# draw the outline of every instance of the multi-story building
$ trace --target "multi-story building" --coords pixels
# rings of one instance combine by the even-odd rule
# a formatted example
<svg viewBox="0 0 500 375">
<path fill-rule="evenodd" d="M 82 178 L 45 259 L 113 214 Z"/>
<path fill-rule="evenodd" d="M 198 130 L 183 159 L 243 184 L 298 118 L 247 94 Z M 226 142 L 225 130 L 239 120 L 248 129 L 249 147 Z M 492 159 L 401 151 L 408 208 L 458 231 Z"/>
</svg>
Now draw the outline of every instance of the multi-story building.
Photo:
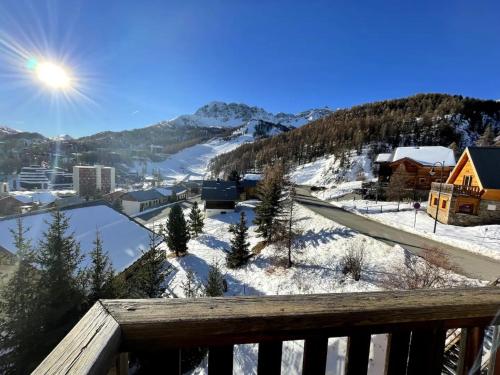
<svg viewBox="0 0 500 375">
<path fill-rule="evenodd" d="M 98 193 L 107 194 L 113 192 L 115 189 L 115 168 L 98 165 L 93 166 L 73 166 L 73 182 L 74 190 L 81 196 L 92 196 Z"/>
</svg>

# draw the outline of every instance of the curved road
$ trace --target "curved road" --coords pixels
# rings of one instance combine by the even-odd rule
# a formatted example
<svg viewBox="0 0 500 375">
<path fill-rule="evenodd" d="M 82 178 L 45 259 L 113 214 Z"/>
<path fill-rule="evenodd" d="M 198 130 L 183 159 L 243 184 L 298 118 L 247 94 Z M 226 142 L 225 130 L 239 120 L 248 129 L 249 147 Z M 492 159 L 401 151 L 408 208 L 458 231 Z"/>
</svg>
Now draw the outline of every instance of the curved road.
<svg viewBox="0 0 500 375">
<path fill-rule="evenodd" d="M 459 272 L 466 276 L 490 281 L 494 280 L 500 276 L 500 262 L 491 258 L 470 252 L 459 248 L 416 235 L 346 211 L 314 197 L 310 193 L 310 189 L 303 187 L 297 187 L 297 196 L 296 201 L 317 213 L 340 224 L 353 229 L 361 233 L 391 245 L 397 244 L 410 251 L 418 255 L 425 249 L 437 249 L 443 252 L 448 258 L 451 263 L 459 268 Z"/>
</svg>

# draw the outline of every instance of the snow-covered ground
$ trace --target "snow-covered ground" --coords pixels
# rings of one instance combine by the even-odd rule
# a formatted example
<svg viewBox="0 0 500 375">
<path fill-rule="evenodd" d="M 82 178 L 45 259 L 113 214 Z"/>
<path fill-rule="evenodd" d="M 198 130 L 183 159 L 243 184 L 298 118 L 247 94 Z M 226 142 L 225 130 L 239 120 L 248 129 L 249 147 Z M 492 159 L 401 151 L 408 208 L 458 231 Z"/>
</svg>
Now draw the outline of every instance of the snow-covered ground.
<svg viewBox="0 0 500 375">
<path fill-rule="evenodd" d="M 85 256 L 82 266 L 89 264 L 88 254 L 92 251 L 97 229 L 100 232 L 104 250 L 108 252 L 114 267 L 119 271 L 124 269 L 140 257 L 142 250 L 148 249 L 150 232 L 133 220 L 106 205 L 91 205 L 84 207 L 69 209 L 63 211 L 69 219 L 70 227 L 67 233 L 74 233 L 76 240 L 80 243 L 81 251 Z M 51 218 L 50 213 L 34 213 L 23 216 L 23 224 L 25 229 L 29 228 L 26 237 L 32 240 L 32 246 L 37 246 L 48 226 L 47 221 L 50 222 Z M 16 219 L 0 219 L 0 245 L 15 254 L 15 249 L 10 231 L 16 227 Z"/>
<path fill-rule="evenodd" d="M 346 165 L 343 167 L 340 166 L 340 160 L 332 155 L 320 158 L 310 163 L 298 166 L 292 171 L 291 176 L 296 183 L 301 185 L 318 186 L 324 187 L 332 189 L 338 185 L 346 182 L 355 183 L 360 186 L 362 180 L 368 180 L 372 178 L 372 164 L 370 159 L 367 154 L 368 150 L 364 149 L 360 156 L 353 150 L 346 159 Z"/>
<path fill-rule="evenodd" d="M 26 204 L 34 203 L 38 203 L 43 205 L 52 203 L 61 196 L 75 195 L 75 191 L 71 190 L 39 190 L 37 191 L 13 191 L 9 194 L 18 200 Z"/>
<path fill-rule="evenodd" d="M 362 200 L 331 200 L 330 203 L 403 230 L 419 234 L 432 239 L 460 247 L 464 249 L 494 258 L 500 260 L 500 225 L 485 225 L 469 227 L 447 225 L 437 222 L 436 234 L 433 233 L 434 219 L 426 213 L 427 202 L 423 202 L 417 213 L 415 221 L 415 211 L 412 207 L 414 203 L 401 203 L 399 212 L 397 212 L 397 202 L 378 202 Z M 322 195 L 316 194 L 319 198 Z"/>
<path fill-rule="evenodd" d="M 389 246 L 322 217 L 299 205 L 297 212 L 298 225 L 302 233 L 299 239 L 300 247 L 293 251 L 294 266 L 288 269 L 283 266 L 284 255 L 272 246 L 265 247 L 260 253 L 252 258 L 247 265 L 239 269 L 233 270 L 225 268 L 225 255 L 230 246 L 231 235 L 228 230 L 230 224 L 238 221 L 240 211 L 245 211 L 249 228 L 249 240 L 251 247 L 259 242 L 253 223 L 255 202 L 248 201 L 239 204 L 235 213 L 214 216 L 205 220 L 204 233 L 188 243 L 189 254 L 181 258 L 169 257 L 169 260 L 176 270 L 168 281 L 168 292 L 180 297 L 184 296 L 183 284 L 189 270 L 194 272 L 200 285 L 205 282 L 210 264 L 217 261 L 222 268 L 228 287 L 227 295 L 268 295 L 357 292 L 383 290 L 387 280 L 395 272 L 395 268 L 402 265 L 408 256 L 402 248 Z M 341 258 L 351 246 L 365 249 L 366 264 L 360 281 L 356 281 L 349 276 L 343 275 L 339 265 Z M 256 372 L 257 345 L 240 345 L 235 348 L 234 365 L 235 373 L 251 374 Z M 298 374 L 301 370 L 303 347 L 303 341 L 285 342 L 283 353 L 283 374 Z M 333 338 L 329 340 L 328 363 L 328 374 L 342 374 L 345 358 L 346 338 Z M 370 357 L 370 374 L 379 374 L 383 372 L 386 335 L 373 336 Z M 463 277 L 455 275 L 456 282 L 465 281 Z M 194 373 L 205 373 L 203 366 Z"/>
</svg>

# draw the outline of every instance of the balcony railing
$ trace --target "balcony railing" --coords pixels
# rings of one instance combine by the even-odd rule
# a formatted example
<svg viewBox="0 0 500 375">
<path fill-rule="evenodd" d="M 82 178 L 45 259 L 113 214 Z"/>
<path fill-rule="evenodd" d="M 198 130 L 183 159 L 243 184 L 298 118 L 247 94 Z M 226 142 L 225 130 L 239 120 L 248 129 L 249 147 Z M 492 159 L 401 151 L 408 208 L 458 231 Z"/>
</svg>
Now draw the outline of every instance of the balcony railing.
<svg viewBox="0 0 500 375">
<path fill-rule="evenodd" d="M 305 339 L 302 374 L 325 374 L 329 337 L 348 337 L 345 370 L 346 375 L 367 373 L 371 334 L 389 333 L 384 374 L 441 374 L 447 333 L 451 329 L 462 328 L 460 338 L 460 353 L 457 374 L 475 374 L 480 372 L 484 327 L 498 324 L 500 320 L 497 316 L 500 305 L 500 289 L 493 287 L 483 288 L 403 291 L 341 294 L 241 297 L 186 299 L 104 300 L 96 303 L 73 329 L 35 370 L 34 374 L 89 373 L 127 373 L 128 369 L 125 352 L 149 352 L 165 361 L 161 373 L 179 374 L 179 348 L 208 346 L 208 374 L 232 374 L 234 344 L 259 343 L 257 370 L 258 374 L 280 374 L 283 340 Z M 493 346 L 490 366 L 491 375 L 500 374 L 500 358 Z M 172 352 L 177 353 L 176 360 L 164 360 Z"/>
<path fill-rule="evenodd" d="M 479 186 L 458 185 L 442 183 L 441 188 L 441 193 L 451 194 L 456 196 L 460 195 L 464 196 L 479 197 L 481 196 L 481 192 Z M 440 186 L 440 182 L 432 182 L 431 187 L 431 191 L 439 191 Z"/>
</svg>

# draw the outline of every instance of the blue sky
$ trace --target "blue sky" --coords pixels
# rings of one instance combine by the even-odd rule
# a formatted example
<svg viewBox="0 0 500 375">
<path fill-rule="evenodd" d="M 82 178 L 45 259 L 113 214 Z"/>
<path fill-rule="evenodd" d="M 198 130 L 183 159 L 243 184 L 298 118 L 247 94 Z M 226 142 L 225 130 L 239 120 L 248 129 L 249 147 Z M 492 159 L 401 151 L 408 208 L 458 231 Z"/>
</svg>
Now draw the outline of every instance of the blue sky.
<svg viewBox="0 0 500 375">
<path fill-rule="evenodd" d="M 0 4 L 0 124 L 50 135 L 66 133 L 79 136 L 106 130 L 119 130 L 140 127 L 192 111 L 212 100 L 239 102 L 260 106 L 270 111 L 296 112 L 313 107 L 339 108 L 376 100 L 406 96 L 421 92 L 441 92 L 496 99 L 500 98 L 500 4 L 499 0 L 407 1 L 357 1 L 189 0 L 173 1 L 159 0 L 129 1 L 73 0 L 47 1 L 3 0 Z M 65 95 L 42 86 L 24 66 L 29 57 L 62 63 L 75 78 L 75 88 Z"/>
</svg>

